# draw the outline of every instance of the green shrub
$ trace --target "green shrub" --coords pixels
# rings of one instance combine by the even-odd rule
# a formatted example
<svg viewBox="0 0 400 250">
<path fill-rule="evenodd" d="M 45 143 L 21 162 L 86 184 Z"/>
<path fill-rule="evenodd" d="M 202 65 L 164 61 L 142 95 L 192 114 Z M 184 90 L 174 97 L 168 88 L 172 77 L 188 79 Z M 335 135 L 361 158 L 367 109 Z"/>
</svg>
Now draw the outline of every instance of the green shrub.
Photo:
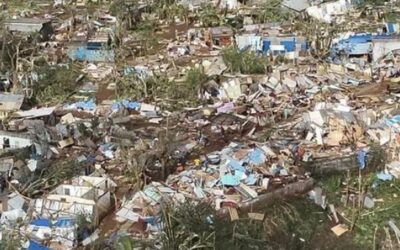
<svg viewBox="0 0 400 250">
<path fill-rule="evenodd" d="M 253 74 L 261 74 L 265 73 L 268 65 L 268 58 L 263 55 L 257 55 L 257 53 L 253 51 L 248 50 L 240 51 L 236 47 L 232 46 L 231 47 L 225 48 L 222 52 L 222 56 L 225 63 L 228 67 L 232 73 Z"/>
</svg>

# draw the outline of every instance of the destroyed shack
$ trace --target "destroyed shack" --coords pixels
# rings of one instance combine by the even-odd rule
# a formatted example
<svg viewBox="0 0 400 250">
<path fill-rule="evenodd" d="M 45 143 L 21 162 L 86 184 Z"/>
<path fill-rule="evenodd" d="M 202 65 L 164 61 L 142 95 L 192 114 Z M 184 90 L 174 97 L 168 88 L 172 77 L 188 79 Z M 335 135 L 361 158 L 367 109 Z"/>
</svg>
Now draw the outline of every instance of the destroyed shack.
<svg viewBox="0 0 400 250">
<path fill-rule="evenodd" d="M 29 249 L 72 249 L 76 240 L 76 228 L 75 224 L 73 220 L 69 218 L 61 218 L 54 220 L 39 218 L 30 222 L 30 224 L 26 227 L 25 232 L 29 235 L 30 239 L 29 245 Z M 49 242 L 49 248 L 45 247 L 46 244 L 40 244 L 45 242 Z"/>
<path fill-rule="evenodd" d="M 307 42 L 305 37 L 289 36 L 282 36 L 284 37 L 278 36 L 274 37 L 264 37 L 263 40 L 262 49 L 263 53 L 271 53 L 274 55 L 284 54 L 287 58 L 293 59 L 297 57 L 302 53 L 306 53 L 308 48 Z"/>
<path fill-rule="evenodd" d="M 323 240 L 314 239 L 315 224 L 321 224 L 338 237 L 348 229 L 359 239 L 377 235 L 376 242 L 385 243 L 380 237 L 388 229 L 397 238 L 395 224 L 400 222 L 400 212 L 387 210 L 397 207 L 400 172 L 400 24 L 390 15 L 399 13 L 400 1 L 386 1 L 375 8 L 362 5 L 360 0 L 308 0 L 250 1 L 228 0 L 213 1 L 197 0 L 179 0 L 173 3 L 127 0 L 32 0 L 11 4 L 4 10 L 6 35 L 0 78 L 0 153 L 0 250 L 11 236 L 21 245 L 18 249 L 115 249 L 127 242 L 145 244 L 146 249 L 191 249 L 201 246 L 208 249 L 316 249 Z M 372 221 L 376 224 L 365 233 L 357 229 Z M 373 245 L 371 241 L 363 247 L 341 247 L 345 249 L 365 249 Z M 30 43 L 34 35 L 48 41 Z M 308 210 L 314 202 L 325 210 Z M 317 231 L 327 239 L 331 236 L 324 231 Z"/>
<path fill-rule="evenodd" d="M 308 48 L 307 42 L 305 37 L 289 36 L 266 36 L 250 34 L 245 34 L 241 35 L 237 35 L 235 38 L 239 50 L 249 49 L 253 51 L 260 52 L 265 54 L 280 55 L 284 55 L 285 57 L 292 58 L 298 57 L 302 53 L 306 53 Z"/>
<path fill-rule="evenodd" d="M 36 32 L 40 33 L 41 37 L 42 40 L 45 41 L 49 40 L 51 36 L 52 36 L 54 31 L 52 25 L 51 20 L 44 19 L 30 18 L 20 18 L 16 19 L 9 19 L 4 22 L 5 27 L 9 30 L 13 32 L 19 32 L 29 34 L 35 32 Z"/>
<path fill-rule="evenodd" d="M 376 62 L 384 57 L 391 52 L 400 49 L 400 36 L 392 36 L 394 37 L 380 38 L 378 37 L 374 39 L 372 39 L 372 58 L 374 62 Z"/>
<path fill-rule="evenodd" d="M 110 48 L 111 38 L 108 33 L 101 32 L 96 34 L 92 37 L 88 39 L 85 37 L 76 37 L 70 41 L 68 45 L 67 54 L 72 60 L 94 62 L 113 62 L 115 57 L 114 50 Z"/>
<path fill-rule="evenodd" d="M 27 161 L 27 164 L 23 161 L 13 156 L 5 156 L 0 158 L 0 175 L 3 176 L 7 177 L 11 177 L 15 180 L 22 181 L 22 182 L 29 178 L 29 177 L 32 172 L 30 168 L 37 165 L 37 161 L 35 161 L 31 159 Z"/>
<path fill-rule="evenodd" d="M 213 45 L 220 46 L 228 46 L 232 44 L 233 38 L 233 31 L 231 28 L 222 26 L 220 27 L 216 27 L 210 28 L 209 32 L 211 41 Z"/>
<path fill-rule="evenodd" d="M 282 6 L 292 11 L 298 12 L 299 13 L 304 11 L 305 10 L 309 7 L 310 7 L 310 0 L 285 0 L 283 1 L 282 2 Z"/>
<path fill-rule="evenodd" d="M 9 149 L 18 149 L 27 147 L 32 146 L 34 142 L 34 138 L 31 134 L 18 132 L 19 133 L 10 132 L 1 130 L 0 133 L 0 149 L 6 150 Z"/>
<path fill-rule="evenodd" d="M 325 2 L 319 5 L 310 6 L 306 10 L 307 14 L 312 17 L 318 20 L 323 22 L 330 23 L 336 22 L 337 23 L 345 21 L 342 17 L 348 12 L 352 10 L 361 1 L 357 0 L 340 0 L 338 1 Z"/>
<path fill-rule="evenodd" d="M 187 8 L 192 11 L 194 11 L 200 9 L 202 5 L 206 3 L 206 1 L 204 0 L 181 0 L 177 1 L 178 4 L 183 6 Z"/>
<path fill-rule="evenodd" d="M 39 216 L 46 218 L 76 217 L 80 215 L 85 215 L 85 217 L 97 225 L 102 217 L 104 217 L 111 207 L 112 196 L 110 191 L 112 187 L 115 187 L 115 183 L 105 177 L 95 177 L 84 176 L 75 178 L 71 182 L 71 184 L 62 184 L 50 192 L 46 197 L 39 199 L 33 201 L 34 212 Z"/>
<path fill-rule="evenodd" d="M 334 60 L 339 60 L 340 57 L 356 57 L 365 56 L 369 58 L 369 60 L 377 61 L 393 50 L 396 50 L 400 48 L 399 43 L 400 39 L 400 35 L 388 34 L 356 34 L 354 35 L 349 35 L 342 38 L 339 38 L 337 42 L 332 45 L 331 50 L 331 57 Z"/>
<path fill-rule="evenodd" d="M 32 127 L 37 126 L 42 127 L 46 124 L 51 125 L 55 125 L 55 117 L 53 113 L 56 107 L 50 107 L 48 108 L 41 108 L 15 112 L 12 116 L 12 120 L 8 123 L 8 130 L 13 131 L 20 131 Z"/>
<path fill-rule="evenodd" d="M 239 1 L 237 0 L 220 0 L 222 1 L 218 1 L 219 5 L 218 7 L 223 8 L 227 8 L 227 9 L 231 10 L 235 9 L 239 7 Z"/>
<path fill-rule="evenodd" d="M 0 94 L 0 119 L 3 119 L 7 117 L 13 112 L 20 110 L 24 100 L 24 95 L 16 94 L 9 94 L 3 93 L 5 94 Z"/>
<path fill-rule="evenodd" d="M 3 224 L 7 223 L 8 224 L 12 224 L 16 222 L 18 218 L 25 218 L 26 214 L 27 206 L 27 204 L 24 198 L 20 195 L 14 192 L 14 193 L 9 194 L 7 197 L 3 197 L 1 201 L 1 214 L 0 223 Z"/>
</svg>

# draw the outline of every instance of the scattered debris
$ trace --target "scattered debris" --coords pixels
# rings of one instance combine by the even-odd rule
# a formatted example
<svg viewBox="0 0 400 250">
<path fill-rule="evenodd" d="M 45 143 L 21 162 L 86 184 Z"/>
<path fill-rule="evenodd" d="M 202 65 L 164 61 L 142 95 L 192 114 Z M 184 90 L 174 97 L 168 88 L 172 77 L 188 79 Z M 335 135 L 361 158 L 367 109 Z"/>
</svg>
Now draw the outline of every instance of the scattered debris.
<svg viewBox="0 0 400 250">
<path fill-rule="evenodd" d="M 146 248 L 188 249 L 201 247 L 216 248 L 200 242 L 197 246 L 168 246 L 160 238 L 161 232 L 172 226 L 168 210 L 188 204 L 207 203 L 217 215 L 237 225 L 246 219 L 255 225 L 268 221 L 271 216 L 262 209 L 274 200 L 306 195 L 336 225 L 330 229 L 338 237 L 349 231 L 355 232 L 363 219 L 390 209 L 388 197 L 384 197 L 377 191 L 389 187 L 398 190 L 397 182 L 400 178 L 400 111 L 398 103 L 400 99 L 400 25 L 390 21 L 398 16 L 398 0 L 371 7 L 362 1 L 350 0 L 331 1 L 301 0 L 245 1 L 227 0 L 215 2 L 199 1 L 179 1 L 171 3 L 132 1 L 57 1 L 0 4 L 2 15 L 2 59 L 0 63 L 0 167 L 1 237 L 24 235 L 24 247 L 28 249 L 75 249 L 81 246 L 90 248 L 106 239 L 113 250 L 119 239 L 146 241 Z M 400 234 L 395 222 L 399 218 L 382 216 L 387 231 L 389 226 L 398 239 Z M 335 183 L 324 183 L 333 172 L 348 174 Z M 234 233 L 241 241 L 250 241 L 252 236 L 240 230 Z M 188 245 L 203 238 L 203 234 L 197 232 L 186 239 Z M 214 226 L 215 218 L 210 215 L 202 222 Z M 305 245 L 307 239 L 293 236 Z M 394 191 L 389 198 L 396 198 L 398 194 Z M 265 247 L 267 241 L 256 240 Z"/>
<path fill-rule="evenodd" d="M 335 233 L 335 235 L 339 237 L 340 236 L 347 232 L 349 230 L 346 225 L 342 224 L 338 224 L 340 225 L 337 225 L 330 229 Z"/>
</svg>

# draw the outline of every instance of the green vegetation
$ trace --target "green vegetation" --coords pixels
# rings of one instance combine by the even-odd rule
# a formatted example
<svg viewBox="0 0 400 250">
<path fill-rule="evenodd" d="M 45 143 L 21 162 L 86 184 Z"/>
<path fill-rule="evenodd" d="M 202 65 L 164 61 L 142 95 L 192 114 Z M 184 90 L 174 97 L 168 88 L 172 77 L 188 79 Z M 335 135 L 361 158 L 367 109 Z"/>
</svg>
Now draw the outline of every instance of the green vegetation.
<svg viewBox="0 0 400 250">
<path fill-rule="evenodd" d="M 30 1 L 20 0 L 13 0 L 11 1 L 4 1 L 2 2 L 6 3 L 8 8 L 10 9 L 17 10 L 21 10 L 32 9 L 36 7 L 34 2 Z"/>
<path fill-rule="evenodd" d="M 228 67 L 231 73 L 254 74 L 261 74 L 265 73 L 269 62 L 267 57 L 262 55 L 258 55 L 254 52 L 249 50 L 239 51 L 236 47 L 233 46 L 226 48 L 222 51 L 222 56 L 225 63 Z"/>
<path fill-rule="evenodd" d="M 273 22 L 290 21 L 294 16 L 292 13 L 285 9 L 281 7 L 282 0 L 266 0 L 268 1 L 264 1 L 262 5 L 255 11 L 256 21 L 260 23 Z"/>
<path fill-rule="evenodd" d="M 51 66 L 46 64 L 46 65 L 38 67 L 37 72 L 39 77 L 39 81 L 33 85 L 33 94 L 32 98 L 33 102 L 42 103 L 62 103 L 70 96 L 76 91 L 79 86 L 77 80 L 80 74 L 79 72 L 73 64 L 60 66 Z"/>
<path fill-rule="evenodd" d="M 154 21 L 148 20 L 144 20 L 138 24 L 136 30 L 135 28 L 135 33 L 139 39 L 140 43 L 141 50 L 139 55 L 142 56 L 156 53 L 155 49 L 158 44 L 158 38 L 157 38 L 155 33 L 157 25 Z"/>
<path fill-rule="evenodd" d="M 333 39 L 337 37 L 338 34 L 348 31 L 348 27 L 346 23 L 332 25 L 313 19 L 309 19 L 311 20 L 295 22 L 294 26 L 294 30 L 296 30 L 298 34 L 304 36 L 307 41 L 314 41 L 311 44 L 311 55 L 319 59 L 323 59 L 330 53 L 330 49 Z"/>
<path fill-rule="evenodd" d="M 369 145 L 368 160 L 367 165 L 369 170 L 379 170 L 383 169 L 386 163 L 387 159 L 387 155 L 385 149 L 378 143 L 372 143 Z"/>
<path fill-rule="evenodd" d="M 398 21 L 400 18 L 400 14 L 398 12 L 392 11 L 388 11 L 384 13 L 383 17 L 386 22 L 394 22 L 394 23 Z"/>
<path fill-rule="evenodd" d="M 73 177 L 81 173 L 83 169 L 81 164 L 80 164 L 75 160 L 67 160 L 65 161 L 57 161 L 45 168 L 41 169 L 40 168 L 36 169 L 34 175 L 27 175 L 25 178 L 27 179 L 20 181 L 24 184 L 19 188 L 19 192 L 25 196 L 32 197 L 40 195 L 47 190 L 50 190 L 54 188 L 64 181 Z"/>
<path fill-rule="evenodd" d="M 271 137 L 272 136 L 273 136 L 277 129 L 277 128 L 273 126 L 275 125 L 271 118 L 271 123 L 269 127 L 268 125 L 265 129 L 263 129 L 261 136 L 260 134 L 260 139 L 262 139 L 264 141 L 268 141 Z M 272 118 L 274 117 L 270 117 Z"/>
<path fill-rule="evenodd" d="M 383 202 L 377 202 L 373 209 L 369 210 L 363 210 L 357 220 L 355 230 L 356 234 L 355 241 L 362 243 L 366 243 L 369 245 L 373 245 L 375 240 L 375 245 L 376 249 L 381 249 L 383 244 L 382 239 L 389 220 L 393 219 L 398 227 L 400 223 L 400 202 L 398 198 L 400 194 L 400 181 L 396 180 L 397 181 L 391 182 L 380 183 L 377 188 L 371 190 L 372 197 L 379 199 L 383 199 Z M 368 176 L 370 180 L 366 182 L 372 185 L 372 181 L 377 181 L 373 176 Z M 379 236 L 377 240 L 375 239 L 377 234 Z M 394 235 L 392 239 L 395 239 Z M 399 247 L 400 245 L 395 244 Z"/>
<path fill-rule="evenodd" d="M 209 77 L 203 72 L 202 68 L 192 68 L 187 71 L 185 78 L 185 82 L 184 91 L 178 94 L 178 96 L 180 96 L 185 97 L 183 96 L 192 97 L 196 97 L 196 94 L 203 91 L 204 85 L 208 80 L 209 82 Z"/>
<path fill-rule="evenodd" d="M 164 226 L 161 240 L 165 249 L 279 249 L 310 249 L 310 241 L 313 236 L 322 226 L 321 221 L 326 219 L 322 213 L 316 210 L 314 206 L 310 206 L 304 199 L 299 199 L 292 203 L 288 203 L 281 201 L 277 201 L 270 207 L 263 211 L 265 218 L 261 221 L 248 218 L 247 214 L 241 214 L 240 219 L 236 221 L 232 221 L 227 217 L 216 214 L 214 210 L 207 204 L 201 203 L 196 205 L 192 203 L 185 203 L 180 206 L 175 208 L 165 207 L 162 218 Z M 301 206 L 301 210 L 296 208 Z"/>
<path fill-rule="evenodd" d="M 128 236 L 125 236 L 120 238 L 116 241 L 115 248 L 117 250 L 132 250 L 136 248 L 134 247 L 137 247 L 134 240 Z"/>
<path fill-rule="evenodd" d="M 209 4 L 208 4 L 201 6 L 201 10 L 198 16 L 200 21 L 201 22 L 203 27 L 212 27 L 219 26 L 221 23 L 221 15 L 218 13 L 217 8 L 216 8 Z"/>
<path fill-rule="evenodd" d="M 188 21 L 189 9 L 183 6 L 184 5 L 173 4 L 168 7 L 168 10 L 167 15 L 170 21 L 175 22 L 175 17 L 179 18 L 181 20 L 186 22 Z"/>
<path fill-rule="evenodd" d="M 144 78 L 140 78 L 137 74 L 130 74 L 120 78 L 117 83 L 116 87 L 116 93 L 119 98 L 126 98 L 141 99 L 150 96 L 156 97 L 160 97 L 168 94 L 168 89 L 170 82 L 166 75 L 160 75 L 148 76 Z"/>
<path fill-rule="evenodd" d="M 19 228 L 13 228 L 7 227 L 9 228 L 2 228 L 1 230 L 2 234 L 2 238 L 0 241 L 0 249 L 3 250 L 12 250 L 21 249 L 22 245 L 23 244 L 25 240 L 23 236 L 24 235 L 21 235 L 18 229 Z"/>
<path fill-rule="evenodd" d="M 213 248 L 215 239 L 215 233 L 213 225 L 207 221 L 211 220 L 212 208 L 204 203 L 197 205 L 190 203 L 185 203 L 175 209 L 168 206 L 164 207 L 162 217 L 164 225 L 163 231 L 161 235 L 161 241 L 162 239 L 164 249 L 209 249 Z"/>
<path fill-rule="evenodd" d="M 358 190 L 359 186 L 358 175 L 346 176 L 342 175 L 332 176 L 321 181 L 321 185 L 326 193 L 328 202 L 334 204 L 336 208 L 343 212 L 339 213 L 350 221 L 344 221 L 350 226 L 354 222 L 354 242 L 358 245 L 363 246 L 367 249 L 383 249 L 388 239 L 386 232 L 388 229 L 388 221 L 392 218 L 399 227 L 400 221 L 400 200 L 397 198 L 400 193 L 400 180 L 396 180 L 385 182 L 378 180 L 375 173 L 369 173 L 362 176 L 362 189 L 364 193 L 368 193 L 373 198 L 378 200 L 372 209 L 363 208 L 359 209 L 357 200 L 355 206 L 351 201 L 347 206 L 341 201 L 342 191 L 347 189 L 347 185 L 352 190 Z M 390 232 L 391 238 L 396 239 L 392 232 Z M 397 243 L 393 242 L 395 247 Z"/>
<path fill-rule="evenodd" d="M 174 23 L 176 17 L 180 19 L 182 21 L 187 21 L 189 13 L 189 9 L 185 7 L 182 5 L 175 3 L 171 4 L 162 8 L 156 8 L 156 12 L 159 18 L 166 20 L 167 20 L 171 23 Z"/>
<path fill-rule="evenodd" d="M 128 147 L 123 147 L 120 144 L 121 157 L 121 161 L 127 164 L 127 168 L 124 171 L 125 182 L 129 185 L 135 190 L 139 189 L 143 185 L 143 181 L 141 178 L 141 174 L 146 167 L 146 160 L 141 160 L 144 156 L 148 147 L 144 142 L 140 141 L 137 146 L 134 150 Z"/>
<path fill-rule="evenodd" d="M 332 233 L 325 212 L 304 198 L 299 198 L 288 202 L 277 200 L 272 203 L 273 205 L 259 212 L 265 215 L 263 220 L 250 219 L 247 214 L 239 213 L 239 220 L 231 221 L 228 214 L 217 213 L 209 204 L 188 202 L 174 207 L 164 204 L 162 211 L 161 222 L 163 226 L 160 236 L 152 240 L 145 240 L 128 236 L 121 236 L 114 244 L 114 249 L 126 250 L 137 249 L 151 249 L 156 244 L 166 250 L 185 249 L 230 249 L 234 250 L 247 249 L 269 250 L 282 249 L 296 249 L 300 250 L 317 249 L 323 245 L 325 249 L 352 249 L 357 250 L 365 249 L 351 241 L 351 237 L 342 236 L 340 243 L 335 237 L 330 237 Z"/>
<path fill-rule="evenodd" d="M 135 74 L 132 74 L 121 77 L 117 83 L 117 87 L 116 91 L 119 98 L 141 99 L 144 98 L 163 99 L 166 101 L 188 101 L 192 102 L 198 100 L 194 97 L 203 90 L 204 85 L 209 79 L 207 75 L 199 68 L 192 68 L 187 71 L 184 79 L 181 81 L 176 81 L 167 77 L 169 76 L 162 74 L 156 74 L 142 78 Z"/>
</svg>

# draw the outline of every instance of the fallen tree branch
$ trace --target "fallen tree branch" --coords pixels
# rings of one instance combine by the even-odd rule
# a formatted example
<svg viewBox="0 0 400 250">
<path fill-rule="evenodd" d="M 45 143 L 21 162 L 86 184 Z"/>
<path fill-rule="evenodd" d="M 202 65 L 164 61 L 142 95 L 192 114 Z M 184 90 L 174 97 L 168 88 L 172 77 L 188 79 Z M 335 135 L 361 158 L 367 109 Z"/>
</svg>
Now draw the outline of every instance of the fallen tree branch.
<svg viewBox="0 0 400 250">
<path fill-rule="evenodd" d="M 256 198 L 251 200 L 247 202 L 240 203 L 238 209 L 242 212 L 248 212 L 256 209 L 256 210 L 264 208 L 270 205 L 278 199 L 284 199 L 293 196 L 304 194 L 311 190 L 314 187 L 315 181 L 312 177 L 303 181 L 300 181 L 293 183 L 288 184 L 283 187 L 261 195 Z M 228 209 L 224 208 L 218 212 L 222 215 L 228 215 Z"/>
</svg>

